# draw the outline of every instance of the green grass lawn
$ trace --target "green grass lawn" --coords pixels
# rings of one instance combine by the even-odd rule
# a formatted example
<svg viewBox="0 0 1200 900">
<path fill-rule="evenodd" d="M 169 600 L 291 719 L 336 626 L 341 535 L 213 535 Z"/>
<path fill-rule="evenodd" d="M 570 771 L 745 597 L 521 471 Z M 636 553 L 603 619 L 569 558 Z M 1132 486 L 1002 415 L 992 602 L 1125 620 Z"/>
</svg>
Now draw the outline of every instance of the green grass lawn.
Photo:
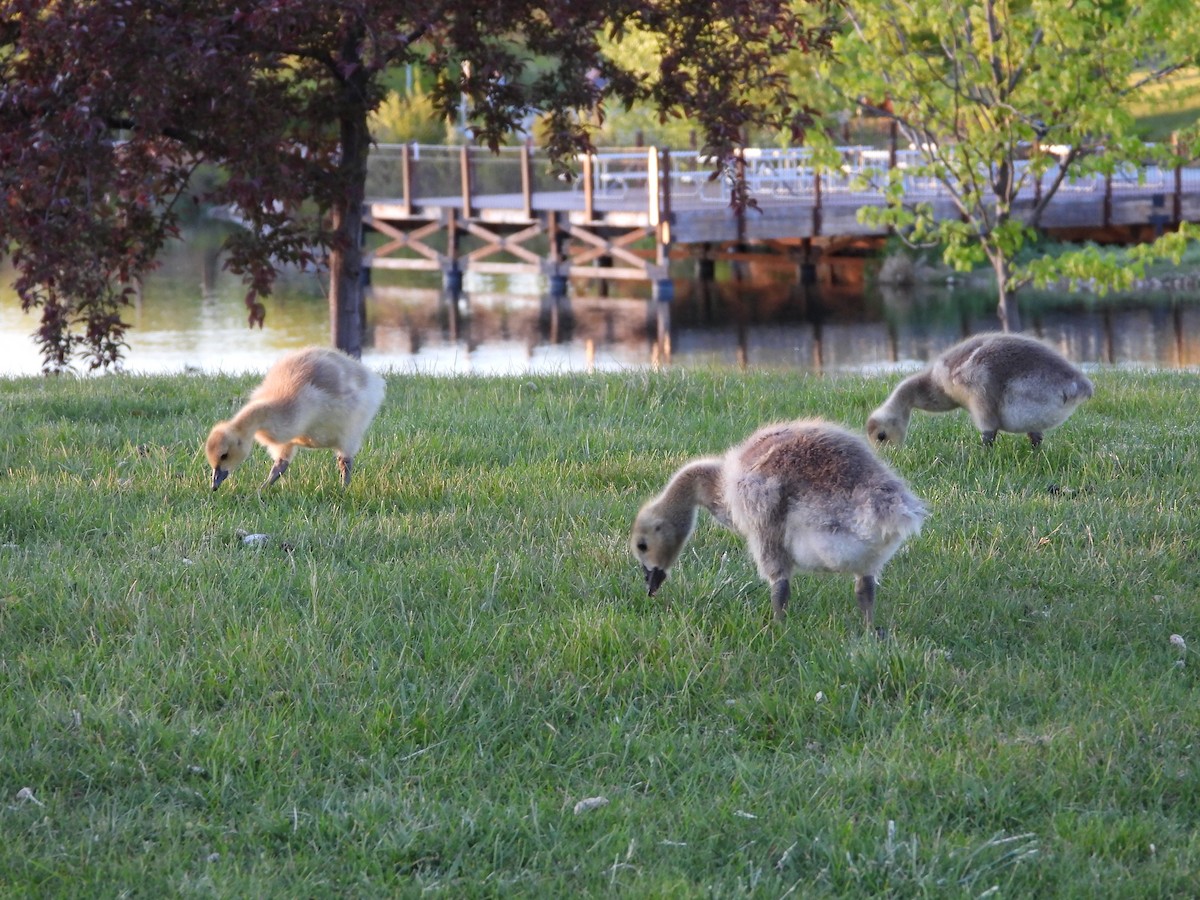
<svg viewBox="0 0 1200 900">
<path fill-rule="evenodd" d="M 1151 87 L 1138 93 L 1135 100 L 1129 104 L 1130 112 L 1137 118 L 1139 127 L 1147 140 L 1168 142 L 1174 132 L 1194 126 L 1200 117 L 1200 69 L 1187 67 L 1176 74 L 1165 83 Z"/>
<path fill-rule="evenodd" d="M 648 598 L 625 540 L 636 510 L 686 458 L 721 451 L 768 420 L 817 414 L 859 428 L 896 379 L 678 371 L 505 379 L 390 377 L 388 397 L 343 492 L 331 452 L 303 450 L 278 486 L 259 492 L 271 464 L 261 449 L 213 495 L 200 446 L 210 426 L 239 406 L 254 382 L 231 377 L 0 380 L 0 894 L 7 896 L 549 896 L 1141 897 L 1192 895 L 1200 865 L 1200 375 L 1097 372 L 1097 395 L 1037 451 L 1010 434 L 985 451 L 965 414 L 915 416 L 907 445 L 886 455 L 933 511 L 924 531 L 889 564 L 879 590 L 877 620 L 891 632 L 884 643 L 864 635 L 849 576 L 797 576 L 787 625 L 771 627 L 769 597 L 739 539 L 703 515 L 696 536 L 657 598 Z M 609 802 L 576 814 L 577 802 L 600 796 Z"/>
</svg>

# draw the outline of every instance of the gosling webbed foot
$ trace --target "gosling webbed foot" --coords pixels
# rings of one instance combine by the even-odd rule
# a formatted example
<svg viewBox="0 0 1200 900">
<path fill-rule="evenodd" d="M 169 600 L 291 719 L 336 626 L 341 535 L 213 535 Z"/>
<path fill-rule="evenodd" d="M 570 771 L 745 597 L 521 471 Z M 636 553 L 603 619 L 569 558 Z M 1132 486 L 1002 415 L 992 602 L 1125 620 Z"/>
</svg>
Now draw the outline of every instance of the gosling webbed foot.
<svg viewBox="0 0 1200 900">
<path fill-rule="evenodd" d="M 981 432 L 982 444 L 987 447 L 991 447 L 995 441 L 997 430 L 993 429 Z"/>
<path fill-rule="evenodd" d="M 1035 448 L 1039 447 L 1043 439 L 1043 433 L 1034 431 L 1036 432 L 1029 432 L 1028 437 L 1033 447 Z"/>
</svg>

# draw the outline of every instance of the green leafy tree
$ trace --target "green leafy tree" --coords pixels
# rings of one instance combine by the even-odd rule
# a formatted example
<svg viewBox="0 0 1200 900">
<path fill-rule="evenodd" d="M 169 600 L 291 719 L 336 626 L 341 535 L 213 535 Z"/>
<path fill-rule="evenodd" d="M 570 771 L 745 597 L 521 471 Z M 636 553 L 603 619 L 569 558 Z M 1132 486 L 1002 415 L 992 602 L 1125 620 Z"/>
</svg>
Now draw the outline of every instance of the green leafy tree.
<svg viewBox="0 0 1200 900">
<path fill-rule="evenodd" d="M 915 165 L 882 173 L 876 181 L 886 205 L 863 211 L 865 219 L 894 227 L 907 241 L 941 244 L 946 262 L 965 270 L 986 261 L 994 271 L 999 293 L 998 316 L 1007 331 L 1022 328 L 1015 294 L 1024 285 L 1062 275 L 1112 286 L 1128 283 L 1134 274 L 1093 250 L 1018 269 L 1013 259 L 1034 238 L 1044 211 L 1068 178 L 1113 170 L 1124 162 L 1156 158 L 1172 165 L 1169 148 L 1150 146 L 1140 139 L 1128 103 L 1193 61 L 1200 46 L 1200 9 L 1190 0 L 1146 0 L 1140 3 L 1057 0 L 841 0 L 832 54 L 804 72 L 804 81 L 825 92 L 816 102 L 889 121 L 916 152 Z M 913 203 L 904 191 L 903 178 L 935 178 L 953 205 L 936 216 L 932 203 Z M 1179 252 L 1187 229 L 1166 237 L 1152 252 Z"/>
<path fill-rule="evenodd" d="M 434 82 L 431 98 L 439 119 L 453 115 L 464 101 L 474 140 L 495 150 L 532 114 L 540 115 L 540 141 L 564 170 L 578 153 L 591 149 L 594 124 L 609 104 L 649 104 L 666 116 L 691 116 L 708 152 L 727 160 L 747 127 L 768 123 L 789 130 L 802 119 L 781 62 L 792 51 L 822 46 L 824 35 L 801 24 L 787 0 L 429 0 L 420 3 L 386 0 L 0 0 L 0 254 L 12 253 L 22 305 L 42 312 L 38 336 L 47 369 L 63 368 L 80 353 L 98 368 L 120 359 L 129 285 L 153 265 L 160 247 L 178 232 L 181 207 L 190 203 L 233 205 L 247 228 L 230 239 L 228 265 L 246 278 L 251 321 L 262 321 L 260 297 L 270 291 L 278 263 L 328 264 L 333 344 L 357 356 L 362 342 L 361 235 L 372 114 L 386 97 L 388 71 L 416 63 Z M 642 32 L 657 35 L 662 52 L 652 73 L 632 68 L 606 49 Z M 201 192 L 189 176 L 206 164 L 221 167 L 224 179 Z"/>
</svg>

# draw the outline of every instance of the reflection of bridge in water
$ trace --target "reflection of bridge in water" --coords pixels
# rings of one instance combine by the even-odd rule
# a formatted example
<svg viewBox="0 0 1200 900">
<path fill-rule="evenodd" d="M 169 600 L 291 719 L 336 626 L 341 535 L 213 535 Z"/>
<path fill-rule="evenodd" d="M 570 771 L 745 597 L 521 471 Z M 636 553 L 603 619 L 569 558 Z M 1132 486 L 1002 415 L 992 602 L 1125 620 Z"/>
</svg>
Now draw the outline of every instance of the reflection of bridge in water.
<svg viewBox="0 0 1200 900">
<path fill-rule="evenodd" d="M 698 153 L 647 149 L 607 152 L 580 159 L 580 177 L 571 183 L 552 178 L 544 155 L 527 147 L 491 152 L 464 147 L 382 145 L 371 154 L 367 223 L 378 235 L 366 262 L 374 269 L 441 271 L 450 292 L 460 289 L 463 271 L 545 276 L 550 294 L 564 292 L 567 279 L 648 281 L 660 299 L 671 296 L 670 260 L 694 259 L 702 273 L 718 260 L 746 260 L 766 253 L 789 259 L 811 278 L 819 259 L 880 244 L 887 231 L 858 221 L 861 208 L 883 205 L 880 192 L 869 185 L 884 183 L 889 169 L 899 172 L 907 198 L 929 204 L 935 218 L 959 218 L 949 194 L 935 179 L 920 175 L 916 151 L 841 147 L 842 164 L 830 173 L 814 168 L 807 149 L 747 149 L 740 163 L 757 207 L 739 210 L 730 204 L 730 184 L 712 177 L 710 162 Z M 1040 217 L 1042 230 L 1068 239 L 1137 242 L 1187 221 L 1200 221 L 1200 169 L 1181 165 L 1172 169 L 1151 165 L 1065 180 Z M 1014 216 L 1026 215 L 1040 199 L 1048 176 L 1027 178 L 1014 206 Z"/>
<path fill-rule="evenodd" d="M 476 291 L 453 302 L 442 291 L 375 288 L 369 356 L 385 366 L 443 373 L 557 372 L 639 368 L 665 361 L 664 350 L 673 365 L 769 367 L 816 373 L 886 370 L 925 361 L 965 336 L 998 327 L 990 302 L 965 302 L 945 289 L 922 289 L 921 299 L 902 291 L 886 292 L 882 298 L 767 282 L 721 283 L 714 292 L 701 283 L 683 281 L 669 306 L 673 324 L 666 349 L 655 333 L 655 307 L 638 298 L 573 297 L 561 302 Z M 1200 368 L 1200 297 L 1183 300 L 1160 296 L 1099 306 L 1082 302 L 1074 306 L 1031 304 L 1026 314 L 1028 329 L 1061 349 L 1070 358 L 1085 364 Z"/>
</svg>

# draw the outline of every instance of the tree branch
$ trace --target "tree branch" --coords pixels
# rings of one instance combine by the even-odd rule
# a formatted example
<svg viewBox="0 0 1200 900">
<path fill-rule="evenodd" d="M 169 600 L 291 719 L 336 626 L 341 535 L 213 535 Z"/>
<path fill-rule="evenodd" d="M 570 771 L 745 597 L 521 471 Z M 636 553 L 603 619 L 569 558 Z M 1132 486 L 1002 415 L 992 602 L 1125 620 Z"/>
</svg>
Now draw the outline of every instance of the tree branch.
<svg viewBox="0 0 1200 900">
<path fill-rule="evenodd" d="M 201 142 L 197 135 L 184 129 L 169 126 L 162 129 L 159 133 L 162 136 L 178 142 L 188 147 L 199 147 Z M 125 117 L 105 116 L 104 121 L 106 126 L 115 131 L 138 131 L 142 129 L 136 119 Z"/>
</svg>

